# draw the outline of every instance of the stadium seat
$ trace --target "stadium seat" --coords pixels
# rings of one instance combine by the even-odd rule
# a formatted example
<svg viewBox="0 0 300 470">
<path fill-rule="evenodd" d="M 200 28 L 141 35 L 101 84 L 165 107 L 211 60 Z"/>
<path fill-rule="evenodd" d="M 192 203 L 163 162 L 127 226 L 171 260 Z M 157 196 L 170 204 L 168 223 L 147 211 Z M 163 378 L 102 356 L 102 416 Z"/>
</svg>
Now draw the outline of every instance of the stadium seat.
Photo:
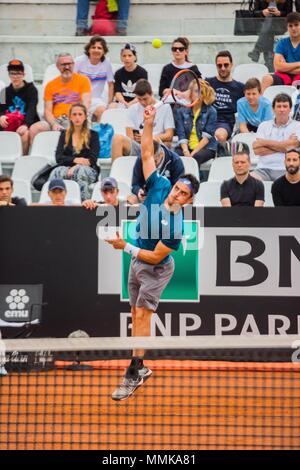
<svg viewBox="0 0 300 470">
<path fill-rule="evenodd" d="M 5 163 L 13 163 L 18 157 L 22 156 L 22 146 L 21 137 L 16 132 L 2 131 L 0 133 L 0 162 Z"/>
<path fill-rule="evenodd" d="M 199 168 L 197 163 L 195 159 L 190 157 L 181 157 L 184 167 L 184 172 L 187 174 L 193 174 L 199 181 Z"/>
<path fill-rule="evenodd" d="M 31 157 L 36 155 L 41 156 L 47 158 L 51 162 L 56 162 L 55 157 L 56 150 L 60 134 L 60 131 L 48 131 L 44 132 L 41 132 L 35 136 L 30 153 Z"/>
<path fill-rule="evenodd" d="M 0 175 L 3 174 L 1 162 L 0 163 Z"/>
<path fill-rule="evenodd" d="M 241 134 L 236 134 L 232 139 L 231 144 L 235 143 L 236 142 L 241 142 L 247 144 L 249 148 L 250 152 L 250 157 L 252 165 L 256 166 L 258 159 L 253 150 L 253 144 L 256 139 L 256 133 L 239 133 Z"/>
<path fill-rule="evenodd" d="M 289 95 L 292 99 L 293 105 L 295 105 L 298 94 L 298 91 L 296 87 L 287 85 L 277 85 L 273 86 L 267 87 L 263 94 L 264 97 L 268 99 L 272 102 L 276 95 L 280 93 L 285 93 Z"/>
<path fill-rule="evenodd" d="M 7 70 L 7 67 L 8 63 L 0 65 L 0 80 L 4 82 L 6 87 L 7 86 L 11 83 Z M 32 82 L 34 81 L 33 76 L 33 72 L 32 67 L 28 64 L 24 64 L 25 70 L 25 80 L 28 82 Z"/>
<path fill-rule="evenodd" d="M 33 156 L 23 156 L 16 159 L 13 170 L 12 175 L 13 180 L 18 179 L 22 179 L 30 183 L 34 175 L 48 164 L 50 163 L 45 157 Z"/>
<path fill-rule="evenodd" d="M 103 112 L 101 119 L 101 123 L 108 123 L 112 125 L 114 129 L 114 134 L 119 134 L 126 135 L 126 127 L 128 127 L 127 109 L 123 109 L 117 108 L 119 109 L 108 109 Z"/>
<path fill-rule="evenodd" d="M 28 205 L 32 203 L 31 191 L 30 182 L 26 180 L 22 179 L 15 179 L 14 177 L 13 182 L 13 197 L 25 198 L 26 201 Z"/>
<path fill-rule="evenodd" d="M 92 194 L 92 200 L 99 202 L 99 201 L 103 201 L 103 200 L 101 192 L 101 181 L 98 181 L 94 186 Z"/>
<path fill-rule="evenodd" d="M 204 63 L 198 63 L 200 64 L 196 64 L 200 72 L 201 72 L 202 78 L 208 78 L 216 76 L 217 72 L 216 65 L 212 63 L 208 64 Z"/>
<path fill-rule="evenodd" d="M 60 75 L 60 73 L 56 66 L 56 64 L 50 64 L 46 69 L 44 73 L 42 84 L 43 91 L 47 83 L 55 78 Z"/>
<path fill-rule="evenodd" d="M 274 207 L 274 205 L 271 190 L 273 182 L 271 181 L 263 181 L 263 182 L 265 189 L 265 202 L 264 206 L 267 207 Z"/>
<path fill-rule="evenodd" d="M 154 96 L 158 97 L 159 90 L 159 86 L 161 73 L 164 66 L 164 64 L 161 64 L 154 63 L 150 64 L 143 64 L 143 68 L 148 72 L 148 80 L 151 84 Z"/>
<path fill-rule="evenodd" d="M 77 182 L 76 182 L 72 180 L 64 180 L 65 184 L 66 184 L 67 194 L 66 198 L 73 201 L 73 202 L 78 204 L 81 205 L 81 201 L 80 188 Z M 40 197 L 40 203 L 46 203 L 50 201 L 50 199 L 48 195 L 48 191 L 49 181 L 43 185 L 43 186 Z"/>
<path fill-rule="evenodd" d="M 129 194 L 131 194 L 132 177 L 134 165 L 137 157 L 133 156 L 127 156 L 125 157 L 120 157 L 115 160 L 112 164 L 110 172 L 110 176 L 115 178 L 119 185 L 119 196 L 121 200 L 125 200 Z"/>
<path fill-rule="evenodd" d="M 6 86 L 5 82 L 2 80 L 0 80 L 0 91 L 4 89 Z"/>
<path fill-rule="evenodd" d="M 212 181 L 217 182 L 222 182 L 225 180 L 232 178 L 234 174 L 232 166 L 232 157 L 221 157 L 213 160 L 210 170 L 208 178 L 209 183 L 210 182 Z"/>
<path fill-rule="evenodd" d="M 197 206 L 212 207 L 221 207 L 220 196 L 220 189 L 222 182 L 220 181 L 208 181 L 200 184 L 199 190 L 195 197 L 193 205 Z"/>
<path fill-rule="evenodd" d="M 269 72 L 267 67 L 263 64 L 255 63 L 257 64 L 251 63 L 248 64 L 244 64 L 236 65 L 233 71 L 233 79 L 234 79 L 243 83 L 246 83 L 247 80 L 251 78 L 256 78 L 261 81 L 264 75 L 268 74 Z"/>
<path fill-rule="evenodd" d="M 119 69 L 124 66 L 123 65 L 122 63 L 111 63 L 113 70 L 114 73 Z"/>
</svg>

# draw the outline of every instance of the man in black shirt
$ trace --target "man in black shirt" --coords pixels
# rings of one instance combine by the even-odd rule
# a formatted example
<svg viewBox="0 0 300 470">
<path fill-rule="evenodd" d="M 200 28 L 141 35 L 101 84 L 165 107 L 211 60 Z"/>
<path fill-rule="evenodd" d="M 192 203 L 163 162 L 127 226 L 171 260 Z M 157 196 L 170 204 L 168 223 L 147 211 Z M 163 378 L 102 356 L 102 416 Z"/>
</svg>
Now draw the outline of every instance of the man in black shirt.
<svg viewBox="0 0 300 470">
<path fill-rule="evenodd" d="M 256 179 L 249 174 L 251 163 L 249 154 L 243 150 L 234 154 L 232 158 L 233 169 L 235 174 L 235 176 L 229 180 L 223 182 L 221 186 L 221 203 L 223 207 L 238 206 L 251 206 L 260 207 L 264 205 L 264 186 L 262 181 Z"/>
<path fill-rule="evenodd" d="M 13 191 L 13 180 L 8 176 L 4 175 L 0 175 L 0 206 L 26 206 L 27 204 L 25 199 L 24 198 L 12 197 Z"/>
<path fill-rule="evenodd" d="M 216 99 L 214 105 L 217 111 L 217 124 L 215 134 L 215 138 L 220 142 L 226 142 L 232 134 L 235 123 L 235 114 L 237 111 L 237 101 L 244 96 L 244 84 L 233 79 L 231 73 L 233 66 L 233 62 L 231 54 L 229 51 L 220 51 L 216 57 L 216 66 L 219 74 L 215 77 L 205 79 L 216 92 Z"/>
<path fill-rule="evenodd" d="M 272 186 L 272 193 L 273 201 L 275 206 L 300 206 L 300 174 L 299 170 L 300 164 L 300 154 L 296 149 L 292 149 L 285 153 L 285 159 L 286 173 L 282 176 L 275 180 Z"/>
</svg>

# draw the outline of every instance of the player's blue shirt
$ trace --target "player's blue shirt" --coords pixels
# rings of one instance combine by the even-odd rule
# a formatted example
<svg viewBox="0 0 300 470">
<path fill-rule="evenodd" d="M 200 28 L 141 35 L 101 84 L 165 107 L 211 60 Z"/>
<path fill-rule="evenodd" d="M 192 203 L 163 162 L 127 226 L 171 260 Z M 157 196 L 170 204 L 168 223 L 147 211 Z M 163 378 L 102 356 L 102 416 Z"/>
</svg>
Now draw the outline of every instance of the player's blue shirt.
<svg viewBox="0 0 300 470">
<path fill-rule="evenodd" d="M 266 98 L 260 95 L 259 100 L 259 104 L 258 108 L 256 112 L 253 111 L 247 99 L 244 97 L 238 100 L 237 104 L 238 120 L 241 123 L 248 123 L 254 126 L 258 127 L 261 122 L 267 121 L 273 119 L 273 115 L 271 102 Z"/>
<path fill-rule="evenodd" d="M 141 212 L 137 220 L 136 228 L 135 245 L 142 249 L 153 251 L 159 241 L 172 250 L 178 250 L 181 240 L 183 232 L 183 217 L 182 210 L 175 214 L 167 210 L 163 203 L 167 197 L 171 190 L 171 186 L 170 181 L 165 177 L 160 175 L 155 170 L 149 177 L 146 182 L 147 195 L 143 204 L 141 204 Z M 160 263 L 165 264 L 169 259 L 169 255 Z"/>
<path fill-rule="evenodd" d="M 282 54 L 285 59 L 287 63 L 299 62 L 300 60 L 300 43 L 295 49 L 293 46 L 291 42 L 290 37 L 286 37 L 279 40 L 275 48 L 275 53 Z"/>
</svg>

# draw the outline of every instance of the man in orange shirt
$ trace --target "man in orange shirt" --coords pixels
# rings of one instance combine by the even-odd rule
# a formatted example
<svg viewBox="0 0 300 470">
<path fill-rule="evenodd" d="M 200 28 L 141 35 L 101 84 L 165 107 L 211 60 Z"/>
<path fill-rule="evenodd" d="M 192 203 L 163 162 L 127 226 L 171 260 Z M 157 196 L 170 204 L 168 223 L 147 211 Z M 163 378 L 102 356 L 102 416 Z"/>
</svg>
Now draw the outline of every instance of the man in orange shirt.
<svg viewBox="0 0 300 470">
<path fill-rule="evenodd" d="M 40 132 L 51 130 L 59 131 L 67 128 L 69 123 L 68 116 L 69 110 L 72 104 L 79 102 L 83 104 L 89 109 L 91 102 L 91 86 L 90 81 L 87 77 L 74 72 L 74 61 L 72 56 L 67 53 L 62 53 L 58 56 L 56 64 L 61 75 L 52 80 L 46 85 L 44 93 L 44 114 L 45 120 L 38 122 L 31 127 L 31 142 L 34 136 Z"/>
</svg>

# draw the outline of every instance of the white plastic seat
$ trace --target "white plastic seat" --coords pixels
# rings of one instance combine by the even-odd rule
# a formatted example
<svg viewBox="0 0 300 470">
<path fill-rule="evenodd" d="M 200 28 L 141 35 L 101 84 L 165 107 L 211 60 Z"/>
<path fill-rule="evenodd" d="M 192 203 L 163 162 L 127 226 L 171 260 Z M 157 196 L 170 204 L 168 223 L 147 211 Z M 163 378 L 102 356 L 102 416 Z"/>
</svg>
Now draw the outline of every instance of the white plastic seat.
<svg viewBox="0 0 300 470">
<path fill-rule="evenodd" d="M 258 160 L 258 158 L 255 154 L 253 148 L 253 143 L 255 142 L 256 138 L 256 133 L 239 133 L 241 134 L 236 134 L 232 139 L 231 143 L 240 142 L 247 144 L 249 148 L 250 152 L 250 157 L 252 165 L 256 165 Z"/>
<path fill-rule="evenodd" d="M 114 73 L 119 69 L 123 67 L 123 64 L 121 63 L 111 63 L 113 70 Z"/>
<path fill-rule="evenodd" d="M 5 82 L 2 80 L 0 80 L 0 91 L 4 89 L 6 86 Z"/>
<path fill-rule="evenodd" d="M 50 64 L 46 69 L 44 73 L 42 84 L 43 91 L 47 83 L 55 78 L 60 75 L 60 73 L 56 66 L 56 64 Z"/>
<path fill-rule="evenodd" d="M 5 163 L 13 163 L 18 157 L 22 156 L 22 146 L 21 137 L 16 132 L 2 131 L 0 133 L 0 162 Z"/>
<path fill-rule="evenodd" d="M 215 207 L 221 207 L 220 196 L 220 189 L 222 182 L 218 181 L 208 181 L 206 182 L 200 183 L 200 187 L 198 192 L 195 196 L 194 201 L 194 206 Z"/>
<path fill-rule="evenodd" d="M 112 164 L 110 172 L 110 176 L 115 178 L 117 180 L 119 187 L 119 196 L 121 200 L 125 200 L 131 192 L 132 180 L 133 170 L 137 157 L 133 156 L 127 156 L 125 157 L 120 157 L 115 160 Z"/>
<path fill-rule="evenodd" d="M 295 105 L 298 93 L 298 89 L 294 86 L 284 85 L 275 85 L 269 87 L 264 90 L 263 96 L 271 101 L 272 104 L 273 100 L 278 94 L 283 93 L 288 94 L 291 98 L 293 103 L 293 107 Z"/>
<path fill-rule="evenodd" d="M 201 72 L 202 78 L 210 78 L 216 76 L 217 72 L 216 65 L 213 63 L 200 63 L 196 64 L 200 72 Z"/>
<path fill-rule="evenodd" d="M 16 159 L 13 170 L 12 175 L 13 180 L 18 179 L 22 179 L 30 183 L 34 175 L 48 164 L 49 162 L 45 157 L 35 156 L 23 156 Z"/>
<path fill-rule="evenodd" d="M 221 157 L 217 158 L 212 162 L 208 178 L 209 183 L 211 181 L 223 182 L 225 180 L 232 178 L 234 175 L 232 164 L 232 157 Z"/>
<path fill-rule="evenodd" d="M 1 162 L 0 163 L 0 175 L 3 174 Z"/>
<path fill-rule="evenodd" d="M 159 92 L 159 86 L 161 74 L 164 64 L 151 63 L 153 64 L 147 63 L 149 64 L 143 64 L 143 68 L 148 72 L 148 81 L 150 82 L 154 96 L 158 96 Z"/>
<path fill-rule="evenodd" d="M 13 197 L 17 197 L 25 199 L 28 205 L 32 203 L 31 189 L 29 181 L 22 179 L 17 179 L 13 178 Z"/>
<path fill-rule="evenodd" d="M 0 80 L 4 82 L 7 87 L 11 82 L 8 73 L 7 68 L 8 64 L 7 63 L 5 64 L 0 65 Z M 34 81 L 33 76 L 33 72 L 32 67 L 28 64 L 24 64 L 25 72 L 25 77 L 24 77 L 27 82 L 32 82 Z"/>
<path fill-rule="evenodd" d="M 101 192 L 101 181 L 98 181 L 94 186 L 92 194 L 92 198 L 91 199 L 97 202 L 102 201 L 103 201 L 102 195 Z"/>
<path fill-rule="evenodd" d="M 44 131 L 46 132 L 41 132 L 35 136 L 30 153 L 33 157 L 35 155 L 42 156 L 46 158 L 51 162 L 55 163 L 55 155 L 58 142 L 60 135 L 60 131 Z"/>
<path fill-rule="evenodd" d="M 76 182 L 72 180 L 64 180 L 66 187 L 67 192 L 66 199 L 71 200 L 74 204 L 78 204 L 81 205 L 81 201 L 80 188 L 77 182 Z M 48 193 L 49 181 L 47 181 L 43 186 L 40 197 L 40 203 L 46 203 L 50 202 L 50 197 L 49 199 Z"/>
<path fill-rule="evenodd" d="M 199 168 L 197 163 L 195 159 L 190 157 L 181 157 L 182 162 L 184 166 L 184 171 L 186 174 L 190 174 L 194 175 L 199 181 Z"/>
<path fill-rule="evenodd" d="M 265 202 L 264 206 L 267 207 L 274 207 L 274 204 L 271 191 L 273 181 L 263 181 L 264 186 L 265 190 Z"/>
<path fill-rule="evenodd" d="M 244 64 L 236 65 L 233 72 L 233 79 L 239 81 L 245 84 L 247 80 L 251 78 L 256 78 L 261 81 L 264 75 L 268 74 L 269 72 L 267 67 L 263 64 L 255 63 L 257 64 L 251 63 L 247 64 Z"/>
<path fill-rule="evenodd" d="M 101 117 L 101 123 L 108 123 L 112 125 L 114 129 L 114 134 L 119 134 L 126 135 L 126 127 L 128 127 L 128 120 L 127 109 L 124 109 L 119 108 L 115 109 L 108 109 L 104 111 Z"/>
</svg>

